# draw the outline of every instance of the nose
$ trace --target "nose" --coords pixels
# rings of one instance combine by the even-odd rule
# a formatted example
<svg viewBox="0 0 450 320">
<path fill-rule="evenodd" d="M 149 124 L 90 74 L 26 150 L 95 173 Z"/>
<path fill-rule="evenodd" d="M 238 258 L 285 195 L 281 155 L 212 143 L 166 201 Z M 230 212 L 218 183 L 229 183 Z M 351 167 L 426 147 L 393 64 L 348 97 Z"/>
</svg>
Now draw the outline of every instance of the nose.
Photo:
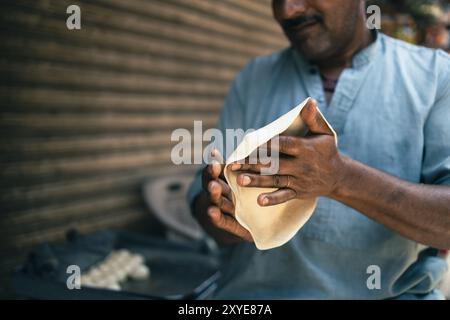
<svg viewBox="0 0 450 320">
<path fill-rule="evenodd" d="M 285 20 L 293 18 L 303 14 L 307 11 L 308 5 L 308 0 L 274 0 L 274 7 L 277 18 L 278 16 L 281 20 Z"/>
</svg>

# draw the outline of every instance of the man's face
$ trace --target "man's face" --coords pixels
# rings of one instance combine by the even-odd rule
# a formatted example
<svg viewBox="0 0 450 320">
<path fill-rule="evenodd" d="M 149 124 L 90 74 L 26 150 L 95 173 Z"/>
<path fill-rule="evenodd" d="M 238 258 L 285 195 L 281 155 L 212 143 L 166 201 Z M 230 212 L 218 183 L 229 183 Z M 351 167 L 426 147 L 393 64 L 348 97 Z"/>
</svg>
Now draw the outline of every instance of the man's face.
<svg viewBox="0 0 450 320">
<path fill-rule="evenodd" d="M 363 8 L 364 0 L 272 0 L 273 12 L 275 18 L 282 27 L 291 44 L 297 49 L 299 53 L 309 60 L 316 62 L 331 58 L 339 54 L 348 47 L 354 38 L 358 28 L 363 28 L 364 14 Z"/>
</svg>

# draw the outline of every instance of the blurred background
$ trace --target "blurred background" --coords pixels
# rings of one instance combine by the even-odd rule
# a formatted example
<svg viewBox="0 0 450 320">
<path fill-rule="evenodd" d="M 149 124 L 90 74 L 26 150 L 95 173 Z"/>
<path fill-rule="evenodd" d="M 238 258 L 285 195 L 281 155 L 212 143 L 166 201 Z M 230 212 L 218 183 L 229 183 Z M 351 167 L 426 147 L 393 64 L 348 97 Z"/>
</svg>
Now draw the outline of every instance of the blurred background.
<svg viewBox="0 0 450 320">
<path fill-rule="evenodd" d="M 163 202 L 158 208 L 169 205 L 163 189 L 146 192 L 147 183 L 168 177 L 190 177 L 195 168 L 191 166 L 173 166 L 170 161 L 171 133 L 176 128 L 193 129 L 193 120 L 203 120 L 204 129 L 214 126 L 224 97 L 235 74 L 253 57 L 270 53 L 289 45 L 272 18 L 270 0 L 97 0 L 93 1 L 55 0 L 2 0 L 0 14 L 0 108 L 0 297 L 14 297 L 9 281 L 11 273 L 37 244 L 63 240 L 67 230 L 75 228 L 84 234 L 107 229 L 124 229 L 162 236 L 166 233 L 162 222 L 151 211 L 152 203 Z M 369 1 L 382 7 L 382 31 L 409 42 L 449 50 L 450 11 L 448 1 L 405 1 Z M 73 3 L 81 7 L 81 30 L 67 30 L 66 25 L 66 8 Z M 178 194 L 177 202 L 185 199 Z"/>
<path fill-rule="evenodd" d="M 447 0 L 367 0 L 368 5 L 373 4 L 379 5 L 382 13 L 382 31 L 389 35 L 411 43 L 418 44 L 433 48 L 439 48 L 450 51 L 450 2 Z"/>
</svg>

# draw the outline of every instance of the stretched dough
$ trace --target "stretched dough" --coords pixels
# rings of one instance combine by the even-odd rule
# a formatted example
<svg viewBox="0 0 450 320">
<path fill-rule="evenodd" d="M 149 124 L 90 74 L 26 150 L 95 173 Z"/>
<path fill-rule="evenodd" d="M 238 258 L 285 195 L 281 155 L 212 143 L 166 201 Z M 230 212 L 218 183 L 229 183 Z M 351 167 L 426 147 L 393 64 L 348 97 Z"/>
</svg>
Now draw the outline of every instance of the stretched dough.
<svg viewBox="0 0 450 320">
<path fill-rule="evenodd" d="M 265 250 L 281 246 L 290 240 L 307 221 L 313 213 L 317 202 L 317 198 L 305 199 L 295 199 L 278 205 L 267 207 L 258 206 L 257 199 L 259 194 L 278 190 L 274 188 L 253 188 L 239 186 L 236 181 L 237 173 L 230 170 L 229 165 L 230 163 L 244 159 L 259 147 L 265 144 L 274 137 L 280 134 L 289 135 L 304 136 L 308 131 L 300 116 L 301 111 L 311 98 L 307 99 L 294 108 L 271 123 L 255 131 L 245 135 L 242 141 L 226 161 L 224 175 L 232 191 L 235 208 L 235 215 L 238 222 L 250 232 L 258 249 Z M 317 108 L 320 115 L 337 141 L 336 133 Z"/>
</svg>

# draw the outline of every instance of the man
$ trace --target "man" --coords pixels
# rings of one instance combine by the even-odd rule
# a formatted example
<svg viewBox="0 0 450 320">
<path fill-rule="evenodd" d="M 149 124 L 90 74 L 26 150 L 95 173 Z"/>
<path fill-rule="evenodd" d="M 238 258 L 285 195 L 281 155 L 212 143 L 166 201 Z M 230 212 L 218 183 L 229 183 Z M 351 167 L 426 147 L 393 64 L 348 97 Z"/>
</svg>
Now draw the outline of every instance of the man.
<svg viewBox="0 0 450 320">
<path fill-rule="evenodd" d="M 255 59 L 242 70 L 232 85 L 220 118 L 220 128 L 259 128 L 271 122 L 310 95 L 318 102 L 309 104 L 301 115 L 313 134 L 305 138 L 280 137 L 280 152 L 288 155 L 280 158 L 278 175 L 272 176 L 258 175 L 261 165 L 236 165 L 234 170 L 241 170 L 236 182 L 245 187 L 276 187 L 278 191 L 260 194 L 258 201 L 259 206 L 270 206 L 297 198 L 320 197 L 312 217 L 290 242 L 276 249 L 260 251 L 255 248 L 250 233 L 234 219 L 234 208 L 229 188 L 222 176 L 223 165 L 211 164 L 198 174 L 188 194 L 195 216 L 208 233 L 222 245 L 223 261 L 223 276 L 216 298 L 331 298 L 384 299 L 389 298 L 438 299 L 443 297 L 435 288 L 447 267 L 434 248 L 450 248 L 450 58 L 446 53 L 410 45 L 369 30 L 365 27 L 365 2 L 361 0 L 273 0 L 274 16 L 291 42 L 291 47 L 270 56 Z M 316 104 L 338 134 L 338 148 L 316 120 Z"/>
</svg>

